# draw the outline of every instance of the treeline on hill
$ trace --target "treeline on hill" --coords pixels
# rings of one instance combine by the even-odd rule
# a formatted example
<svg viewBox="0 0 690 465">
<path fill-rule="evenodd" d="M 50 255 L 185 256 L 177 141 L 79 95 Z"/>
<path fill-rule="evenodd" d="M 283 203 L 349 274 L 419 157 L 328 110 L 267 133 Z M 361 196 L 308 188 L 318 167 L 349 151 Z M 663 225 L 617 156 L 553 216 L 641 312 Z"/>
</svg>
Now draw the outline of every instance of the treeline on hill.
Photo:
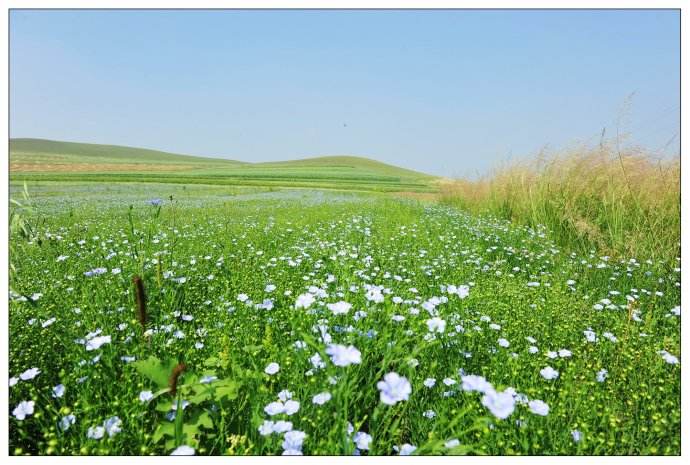
<svg viewBox="0 0 690 465">
<path fill-rule="evenodd" d="M 675 263 L 680 254 L 680 156 L 660 157 L 650 151 L 636 147 L 619 148 L 615 141 L 603 141 L 597 146 L 580 146 L 556 153 L 541 152 L 537 157 L 526 162 L 517 162 L 498 168 L 488 175 L 475 181 L 461 179 L 446 183 L 441 188 L 441 201 L 476 213 L 487 213 L 531 226 L 542 224 L 550 229 L 558 243 L 571 250 L 586 251 L 594 249 L 609 256 L 642 259 L 655 258 Z"/>
</svg>

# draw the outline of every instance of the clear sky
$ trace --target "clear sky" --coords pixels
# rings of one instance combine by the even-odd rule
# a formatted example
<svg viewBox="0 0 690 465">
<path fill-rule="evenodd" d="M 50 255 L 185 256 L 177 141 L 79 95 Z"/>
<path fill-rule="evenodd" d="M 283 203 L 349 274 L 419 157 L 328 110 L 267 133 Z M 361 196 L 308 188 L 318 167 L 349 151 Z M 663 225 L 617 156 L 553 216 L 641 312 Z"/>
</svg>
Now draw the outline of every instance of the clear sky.
<svg viewBox="0 0 690 465">
<path fill-rule="evenodd" d="M 499 162 L 533 154 L 546 144 L 554 149 L 582 140 L 598 141 L 603 126 L 613 133 L 619 114 L 624 115 L 620 128 L 632 132 L 634 141 L 659 150 L 679 131 L 680 28 L 678 11 L 112 11 L 12 11 L 10 17 L 10 137 L 32 137 L 144 147 L 176 152 L 253 161 L 281 160 L 324 155 L 360 155 L 439 175 L 471 176 L 486 172 Z M 632 107 L 623 113 L 620 106 L 633 91 Z M 678 138 L 666 151 L 679 152 Z"/>
</svg>

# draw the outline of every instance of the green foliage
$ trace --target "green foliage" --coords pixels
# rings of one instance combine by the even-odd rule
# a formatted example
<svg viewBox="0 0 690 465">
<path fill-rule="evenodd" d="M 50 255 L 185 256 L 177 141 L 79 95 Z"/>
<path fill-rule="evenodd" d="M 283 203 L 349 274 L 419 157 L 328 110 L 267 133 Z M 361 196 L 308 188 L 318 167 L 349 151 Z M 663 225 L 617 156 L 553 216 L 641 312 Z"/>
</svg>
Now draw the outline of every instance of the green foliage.
<svg viewBox="0 0 690 465">
<path fill-rule="evenodd" d="M 680 304 L 680 263 L 675 260 L 610 258 L 601 250 L 574 251 L 560 246 L 549 229 L 516 224 L 496 217 L 471 215 L 454 208 L 369 194 L 296 190 L 241 189 L 218 186 L 146 184 L 47 184 L 31 185 L 32 202 L 45 221 L 35 222 L 37 237 L 53 237 L 41 246 L 29 245 L 18 230 L 11 232 L 11 245 L 21 247 L 10 276 L 9 329 L 9 375 L 15 378 L 34 366 L 42 371 L 32 380 L 20 380 L 9 388 L 9 451 L 15 455 L 135 455 L 168 454 L 181 445 L 193 446 L 198 455 L 275 455 L 283 452 L 284 434 L 262 435 L 258 430 L 265 420 L 288 421 L 306 434 L 302 452 L 316 455 L 353 454 L 356 446 L 347 428 L 373 436 L 367 455 L 395 454 L 402 444 L 415 444 L 417 454 L 520 455 L 678 454 L 680 450 L 680 364 L 667 363 L 659 351 L 681 357 L 680 318 L 671 310 Z M 539 416 L 520 403 L 506 420 L 497 418 L 484 406 L 481 393 L 462 390 L 461 373 L 483 376 L 499 391 L 508 388 L 549 404 L 549 415 Z M 392 406 L 382 403 L 377 383 L 394 370 L 412 384 L 409 398 Z M 329 356 L 322 328 L 326 328 L 332 343 L 357 347 L 362 362 L 338 367 Z M 144 279 L 149 316 L 145 333 L 135 316 L 132 275 Z M 288 390 L 299 411 L 269 416 L 264 408 Z M 88 430 L 117 415 L 122 431 L 90 440 Z M 307 309 L 294 308 L 299 294 L 326 292 Z M 11 414 L 21 401 L 35 401 L 34 413 L 21 420 Z M 168 385 L 173 366 L 186 363 L 173 397 Z M 96 333 L 111 338 L 98 349 L 86 350 L 86 339 Z M 433 313 L 446 322 L 445 332 L 430 334 L 428 321 Z M 365 285 L 383 286 L 383 303 L 367 299 Z M 326 306 L 342 300 L 353 305 L 346 314 L 336 314 Z M 559 371 L 559 378 L 546 381 L 539 372 L 548 365 Z M 447 285 L 469 285 L 465 299 L 449 292 Z M 76 422 L 63 432 L 60 422 L 72 413 Z M 591 327 L 599 341 L 589 343 L 582 333 Z M 324 405 L 312 402 L 323 391 L 332 395 Z M 275 361 L 280 371 L 269 376 L 264 369 Z M 66 386 L 63 397 L 52 396 L 57 384 Z M 316 369 L 312 358 L 318 353 L 325 366 Z M 598 371 L 608 369 L 606 382 L 597 381 Z M 564 349 L 572 351 L 570 357 L 548 354 Z M 160 208 L 148 203 L 151 198 L 163 199 Z M 423 383 L 428 377 L 437 380 L 432 388 Z M 572 431 L 581 431 L 581 441 L 574 441 Z M 14 184 L 14 196 L 20 196 L 22 186 Z M 256 306 L 270 300 L 271 309 Z M 106 271 L 85 276 L 98 267 Z"/>
</svg>

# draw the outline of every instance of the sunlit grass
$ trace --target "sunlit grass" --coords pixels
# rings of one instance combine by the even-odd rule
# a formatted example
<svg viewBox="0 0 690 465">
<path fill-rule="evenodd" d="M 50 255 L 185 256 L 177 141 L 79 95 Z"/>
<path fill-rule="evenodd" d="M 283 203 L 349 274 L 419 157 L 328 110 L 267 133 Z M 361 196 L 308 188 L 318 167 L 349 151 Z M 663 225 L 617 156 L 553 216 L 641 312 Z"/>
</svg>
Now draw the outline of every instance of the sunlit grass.
<svg viewBox="0 0 690 465">
<path fill-rule="evenodd" d="M 649 152 L 635 148 L 618 148 L 615 142 L 607 142 L 595 147 L 581 146 L 558 153 L 544 153 L 534 159 L 507 165 L 476 181 L 461 180 L 445 183 L 441 188 L 441 199 L 447 204 L 456 205 L 473 212 L 488 212 L 516 222 L 533 226 L 543 224 L 551 230 L 555 239 L 563 246 L 583 250 L 594 248 L 610 255 L 673 260 L 680 255 L 680 157 L 659 159 Z"/>
</svg>

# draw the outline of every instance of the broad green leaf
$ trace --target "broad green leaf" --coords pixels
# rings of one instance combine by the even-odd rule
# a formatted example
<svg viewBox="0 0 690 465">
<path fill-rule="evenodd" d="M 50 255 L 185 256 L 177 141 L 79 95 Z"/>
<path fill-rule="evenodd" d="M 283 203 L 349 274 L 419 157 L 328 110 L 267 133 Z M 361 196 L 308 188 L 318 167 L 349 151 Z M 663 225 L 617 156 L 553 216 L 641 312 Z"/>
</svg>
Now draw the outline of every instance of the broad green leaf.
<svg viewBox="0 0 690 465">
<path fill-rule="evenodd" d="M 133 362 L 132 364 L 138 372 L 156 384 L 160 388 L 167 386 L 170 375 L 177 363 L 171 359 L 163 362 L 154 356 L 150 356 L 149 358 Z"/>
<path fill-rule="evenodd" d="M 221 399 L 226 398 L 230 400 L 237 398 L 239 389 L 239 383 L 227 380 L 223 380 L 215 385 L 216 393 L 216 398 Z"/>
<path fill-rule="evenodd" d="M 153 441 L 157 443 L 165 436 L 174 437 L 174 424 L 166 422 L 166 423 L 159 424 L 158 428 L 156 430 L 153 435 Z"/>
</svg>

